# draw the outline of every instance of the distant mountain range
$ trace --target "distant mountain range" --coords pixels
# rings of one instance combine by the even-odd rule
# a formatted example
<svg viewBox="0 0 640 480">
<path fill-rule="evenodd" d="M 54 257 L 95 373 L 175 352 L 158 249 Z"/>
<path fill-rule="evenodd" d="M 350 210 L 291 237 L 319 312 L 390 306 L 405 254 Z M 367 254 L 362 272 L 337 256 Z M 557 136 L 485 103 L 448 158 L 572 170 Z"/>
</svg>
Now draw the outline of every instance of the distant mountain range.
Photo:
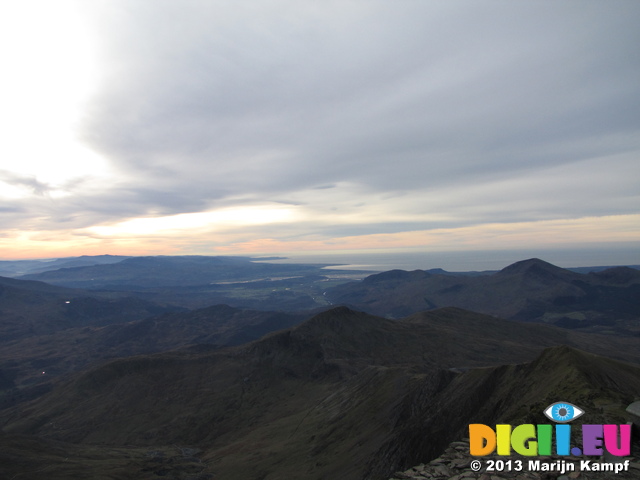
<svg viewBox="0 0 640 480">
<path fill-rule="evenodd" d="M 217 304 L 227 304 L 237 308 L 293 312 L 343 304 L 374 314 L 390 318 L 401 318 L 415 312 L 449 306 L 455 306 L 514 320 L 544 322 L 567 328 L 577 328 L 588 331 L 631 335 L 640 334 L 640 269 L 628 267 L 586 267 L 564 269 L 538 259 L 531 259 L 515 263 L 497 272 L 449 272 L 439 269 L 407 271 L 395 270 L 370 275 L 363 280 L 346 283 L 354 277 L 363 278 L 367 272 L 342 271 L 321 265 L 269 263 L 248 257 L 167 256 L 149 257 L 116 257 L 108 256 L 81 257 L 34 263 L 30 268 L 39 272 L 15 277 L 24 280 L 35 280 L 58 286 L 104 292 L 122 292 L 164 307 L 202 308 Z M 0 262 L 7 269 L 13 262 Z"/>
<path fill-rule="evenodd" d="M 296 311 L 328 306 L 322 294 L 327 288 L 357 277 L 362 278 L 367 272 L 334 270 L 323 264 L 287 264 L 269 263 L 267 258 L 220 256 L 173 256 L 127 257 L 99 256 L 95 257 L 79 257 L 46 262 L 36 261 L 0 262 L 0 271 L 14 272 L 9 276 L 22 280 L 42 281 L 52 285 L 93 291 L 126 292 L 148 301 L 188 308 L 200 308 L 222 303 L 241 308 Z M 17 271 L 28 271 L 32 273 L 14 275 Z"/>
<path fill-rule="evenodd" d="M 436 274 L 420 270 L 410 271 L 395 270 L 369 276 L 362 281 L 340 285 L 328 290 L 326 296 L 333 304 L 344 304 L 373 314 L 394 318 L 399 318 L 420 311 L 449 306 L 455 306 L 508 319 L 531 322 L 543 322 L 567 328 L 577 328 L 587 331 L 633 335 L 640 335 L 640 270 L 627 267 L 617 267 L 584 274 L 560 268 L 538 259 L 530 259 L 513 264 L 494 274 L 475 276 Z"/>
<path fill-rule="evenodd" d="M 625 406 L 640 397 L 640 270 L 624 267 L 596 268 L 580 273 L 534 259 L 518 262 L 498 272 L 387 271 L 352 282 L 352 274 L 324 269 L 322 265 L 274 265 L 237 257 L 98 257 L 51 260 L 46 265 L 22 264 L 22 278 L 0 278 L 0 478 L 68 479 L 103 478 L 147 480 L 163 477 L 183 480 L 242 479 L 304 479 L 387 480 L 394 472 L 437 457 L 450 442 L 465 436 L 468 423 L 547 423 L 542 410 L 557 400 L 572 402 L 587 412 L 575 423 L 625 423 Z"/>
<path fill-rule="evenodd" d="M 0 276 L 13 277 L 31 274 L 35 274 L 64 268 L 68 268 L 116 263 L 131 257 L 125 256 L 103 255 L 85 256 L 40 260 L 22 260 L 0 261 Z"/>
<path fill-rule="evenodd" d="M 24 280 L 37 280 L 64 287 L 91 289 L 129 290 L 169 287 L 188 287 L 213 284 L 224 282 L 252 282 L 263 279 L 292 276 L 318 275 L 326 265 L 278 264 L 257 261 L 249 257 L 215 256 L 154 256 L 150 257 L 126 257 L 116 262 L 108 261 L 90 265 L 88 260 L 82 260 L 85 265 L 51 269 L 18 277 Z"/>
<path fill-rule="evenodd" d="M 560 398 L 585 408 L 588 422 L 618 421 L 626 407 L 640 391 L 637 339 L 582 334 L 542 325 L 512 322 L 452 308 L 432 311 L 394 322 L 339 306 L 296 326 L 247 345 L 211 352 L 192 347 L 167 353 L 115 360 L 56 383 L 49 393 L 31 402 L 2 411 L 3 436 L 32 435 L 71 445 L 84 445 L 83 449 L 56 442 L 56 447 L 81 462 L 88 449 L 100 446 L 102 455 L 121 465 L 123 446 L 149 452 L 164 452 L 169 445 L 194 452 L 195 461 L 179 464 L 158 456 L 155 463 L 131 460 L 132 471 L 117 478 L 145 478 L 143 469 L 161 467 L 175 478 L 185 478 L 196 462 L 210 478 L 240 479 L 253 478 L 277 479 L 296 478 L 387 479 L 392 472 L 437 456 L 449 442 L 463 435 L 469 422 L 544 422 L 543 408 Z M 71 467 L 60 462 L 48 478 L 66 478 Z M 637 363 L 630 364 L 583 351 L 610 352 Z M 20 467 L 10 461 L 0 466 L 0 473 L 10 475 Z M 28 457 L 29 448 L 40 449 L 41 445 L 24 445 L 19 454 Z"/>
<path fill-rule="evenodd" d="M 284 259 L 279 257 L 202 256 L 152 256 L 140 257 L 105 255 L 85 256 L 38 260 L 8 260 L 0 261 L 0 276 L 44 281 L 61 286 L 97 289 L 112 286 L 119 286 L 157 287 L 159 283 L 163 285 L 178 286 L 195 285 L 231 279 L 237 281 L 256 280 L 261 273 L 285 273 L 298 270 L 307 272 L 320 273 L 334 270 L 323 268 L 335 264 L 273 264 L 267 262 Z M 497 273 L 497 271 L 472 271 L 452 272 L 439 268 L 432 268 L 424 271 L 428 273 L 455 276 L 479 276 Z M 568 267 L 571 272 L 586 274 L 616 267 L 612 266 Z M 185 270 L 191 270 L 191 278 L 179 274 Z M 640 265 L 628 265 L 636 269 L 640 269 Z M 114 267 L 106 266 L 120 264 Z M 371 273 L 381 272 L 377 270 Z"/>
</svg>

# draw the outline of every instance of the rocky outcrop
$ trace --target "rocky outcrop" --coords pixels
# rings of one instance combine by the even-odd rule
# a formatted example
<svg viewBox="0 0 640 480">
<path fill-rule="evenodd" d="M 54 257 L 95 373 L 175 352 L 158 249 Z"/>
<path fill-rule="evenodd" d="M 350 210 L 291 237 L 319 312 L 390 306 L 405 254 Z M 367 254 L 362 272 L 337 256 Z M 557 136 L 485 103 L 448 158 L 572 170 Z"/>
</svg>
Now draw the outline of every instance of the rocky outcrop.
<svg viewBox="0 0 640 480">
<path fill-rule="evenodd" d="M 569 457 L 553 456 L 527 457 L 516 455 L 508 457 L 493 455 L 482 457 L 472 457 L 469 453 L 468 438 L 461 441 L 452 442 L 442 455 L 426 464 L 421 464 L 404 471 L 395 473 L 389 480 L 556 480 L 570 480 L 574 479 L 585 480 L 636 480 L 640 478 L 640 445 L 635 444 L 630 457 L 619 458 Z M 600 465 L 617 463 L 621 465 L 617 474 L 612 471 L 596 471 Z M 581 460 L 591 460 L 590 465 L 591 471 L 581 467 Z M 552 471 L 544 469 L 543 465 L 555 467 Z M 539 461 L 539 464 L 530 465 L 530 460 Z M 628 459 L 628 467 L 623 465 Z M 499 464 L 498 459 L 505 463 Z M 491 472 L 491 465 L 495 466 Z"/>
</svg>

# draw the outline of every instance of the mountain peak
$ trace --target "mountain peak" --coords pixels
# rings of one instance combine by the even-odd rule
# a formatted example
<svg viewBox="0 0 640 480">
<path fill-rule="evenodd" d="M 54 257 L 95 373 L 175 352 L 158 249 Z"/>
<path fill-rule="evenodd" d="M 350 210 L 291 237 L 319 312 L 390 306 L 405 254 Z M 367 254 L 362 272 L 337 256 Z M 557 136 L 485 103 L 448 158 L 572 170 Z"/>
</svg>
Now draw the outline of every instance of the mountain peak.
<svg viewBox="0 0 640 480">
<path fill-rule="evenodd" d="M 520 261 L 510 265 L 501 270 L 498 274 L 503 275 L 513 275 L 524 274 L 540 276 L 554 276 L 563 275 L 570 273 L 564 269 L 537 258 L 533 258 L 521 261 Z"/>
</svg>

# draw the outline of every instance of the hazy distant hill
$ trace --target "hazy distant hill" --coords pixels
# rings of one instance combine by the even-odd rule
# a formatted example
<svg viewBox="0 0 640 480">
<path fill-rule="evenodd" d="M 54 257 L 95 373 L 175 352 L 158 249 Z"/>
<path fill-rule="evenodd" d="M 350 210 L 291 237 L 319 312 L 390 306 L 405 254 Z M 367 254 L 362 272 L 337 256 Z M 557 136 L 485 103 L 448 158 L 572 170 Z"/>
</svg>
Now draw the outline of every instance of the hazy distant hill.
<svg viewBox="0 0 640 480">
<path fill-rule="evenodd" d="M 324 265 L 276 264 L 255 261 L 249 257 L 215 256 L 155 256 L 151 257 L 131 257 L 115 263 L 57 269 L 37 274 L 26 275 L 19 278 L 27 280 L 38 280 L 57 285 L 79 288 L 124 290 L 138 288 L 177 287 L 194 286 L 220 282 L 229 282 L 254 281 L 263 278 L 285 276 L 318 274 Z"/>
<path fill-rule="evenodd" d="M 128 292 L 149 301 L 177 305 L 188 308 L 199 308 L 222 303 L 241 308 L 294 311 L 315 309 L 329 305 L 322 293 L 328 288 L 353 279 L 359 272 L 326 269 L 320 264 L 278 264 L 248 257 L 214 256 L 155 256 L 151 257 L 129 257 L 117 262 L 53 269 L 39 273 L 20 276 L 22 280 L 37 280 L 60 286 L 97 290 Z M 90 262 L 91 257 L 68 260 Z"/>
<path fill-rule="evenodd" d="M 611 333 L 640 334 L 640 271 L 632 268 L 619 267 L 588 274 L 582 274 L 563 269 L 538 259 L 530 259 L 513 264 L 494 274 L 479 276 L 458 276 L 435 274 L 419 270 L 410 272 L 397 270 L 372 275 L 361 281 L 340 285 L 327 291 L 327 298 L 335 304 L 347 304 L 377 315 L 398 318 L 418 311 L 449 306 L 454 306 L 514 320 L 545 322 L 568 328 L 581 328 Z"/>
<path fill-rule="evenodd" d="M 185 446 L 198 451 L 203 473 L 230 480 L 252 478 L 275 479 L 305 478 L 386 479 L 394 471 L 429 459 L 463 432 L 470 420 L 489 422 L 500 419 L 541 417 L 541 408 L 561 398 L 581 406 L 591 415 L 588 420 L 619 419 L 625 405 L 640 394 L 640 367 L 563 347 L 542 351 L 552 345 L 570 344 L 640 362 L 637 339 L 581 334 L 542 325 L 510 322 L 456 309 L 429 311 L 398 322 L 339 307 L 318 315 L 296 327 L 272 335 L 248 345 L 214 352 L 202 352 L 197 348 L 112 361 L 60 383 L 46 396 L 2 413 L 5 434 L 37 434 L 48 438 L 90 445 L 144 447 L 156 452 L 163 445 Z M 183 479 L 177 464 L 163 463 L 167 473 Z M 48 478 L 64 478 L 64 464 Z M 132 468 L 143 468 L 138 460 L 132 459 Z"/>
<path fill-rule="evenodd" d="M 330 270 L 321 265 L 279 264 L 257 261 L 249 257 L 197 256 L 116 257 L 102 256 L 62 259 L 52 262 L 52 266 L 67 266 L 20 277 L 66 287 L 127 292 L 151 302 L 172 304 L 188 308 L 199 308 L 222 303 L 240 308 L 295 311 L 316 309 L 333 304 L 347 304 L 377 315 L 399 318 L 418 311 L 447 306 L 455 306 L 517 320 L 546 322 L 569 328 L 582 328 L 609 333 L 640 334 L 638 323 L 640 308 L 640 270 L 616 266 L 605 270 L 591 266 L 586 274 L 584 269 L 563 269 L 537 259 L 521 261 L 498 272 L 447 272 L 441 269 L 407 271 L 395 270 L 372 275 L 364 280 L 345 285 L 354 275 L 364 277 L 364 272 Z"/>
<path fill-rule="evenodd" d="M 71 257 L 43 260 L 22 260 L 0 261 L 0 276 L 12 277 L 30 274 L 35 274 L 57 269 L 84 266 L 90 266 L 103 264 L 116 263 L 130 257 L 125 256 L 103 255 L 87 256 Z"/>
</svg>

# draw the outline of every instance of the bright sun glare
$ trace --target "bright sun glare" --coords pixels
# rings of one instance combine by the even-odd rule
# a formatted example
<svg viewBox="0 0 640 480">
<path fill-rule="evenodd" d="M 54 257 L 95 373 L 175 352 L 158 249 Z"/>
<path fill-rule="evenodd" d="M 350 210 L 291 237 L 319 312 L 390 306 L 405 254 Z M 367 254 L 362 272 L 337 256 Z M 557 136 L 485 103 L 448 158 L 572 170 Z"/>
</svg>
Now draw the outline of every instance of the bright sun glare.
<svg viewBox="0 0 640 480">
<path fill-rule="evenodd" d="M 76 139 L 75 128 L 81 117 L 83 104 L 88 98 L 97 79 L 97 63 L 94 58 L 89 29 L 84 26 L 72 1 L 56 1 L 28 0 L 4 2 L 0 5 L 0 56 L 3 60 L 3 87 L 0 91 L 0 128 L 3 133 L 3 140 L 0 144 L 0 173 L 10 171 L 15 175 L 33 178 L 52 187 L 50 194 L 54 196 L 64 195 L 64 184 L 74 178 L 102 173 L 106 167 L 105 162 Z M 0 181 L 0 194 L 14 198 L 32 193 L 19 187 L 12 187 Z"/>
</svg>

